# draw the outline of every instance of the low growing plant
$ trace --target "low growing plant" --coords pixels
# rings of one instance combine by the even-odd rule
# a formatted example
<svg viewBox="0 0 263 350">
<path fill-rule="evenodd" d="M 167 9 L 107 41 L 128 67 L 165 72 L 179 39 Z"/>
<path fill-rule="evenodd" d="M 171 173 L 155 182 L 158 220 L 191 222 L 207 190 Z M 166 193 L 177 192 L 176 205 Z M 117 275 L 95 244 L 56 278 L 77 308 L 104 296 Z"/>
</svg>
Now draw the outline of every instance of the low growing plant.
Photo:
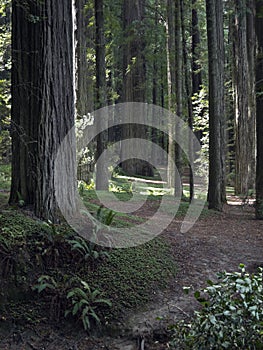
<svg viewBox="0 0 263 350">
<path fill-rule="evenodd" d="M 85 330 L 91 329 L 91 322 L 92 320 L 99 324 L 101 321 L 97 312 L 98 306 L 102 304 L 109 306 L 111 306 L 111 302 L 107 299 L 101 298 L 101 293 L 98 289 L 92 290 L 87 282 L 81 280 L 82 287 L 77 287 L 72 289 L 67 295 L 67 299 L 71 299 L 71 306 L 65 313 L 65 318 L 68 314 L 72 314 L 74 316 L 78 316 L 82 323 Z"/>
<path fill-rule="evenodd" d="M 70 244 L 72 252 L 73 251 L 77 251 L 82 257 L 85 261 L 90 260 L 88 259 L 95 260 L 105 257 L 109 257 L 108 253 L 106 251 L 100 250 L 96 250 L 96 246 L 94 243 L 85 241 L 83 238 L 79 237 L 75 238 L 77 239 L 68 240 L 66 241 Z"/>
<path fill-rule="evenodd" d="M 173 339 L 170 344 L 172 348 L 179 349 L 207 350 L 210 349 L 263 349 L 263 269 L 259 268 L 258 272 L 250 274 L 246 272 L 245 266 L 241 263 L 239 272 L 230 273 L 224 272 L 218 274 L 218 283 L 208 282 L 208 286 L 201 292 L 199 291 L 195 292 L 194 296 L 202 306 L 201 311 L 196 311 L 195 316 L 190 322 L 182 321 L 171 327 L 173 334 Z M 187 293 L 189 288 L 184 288 Z"/>
<path fill-rule="evenodd" d="M 75 278 L 67 276 L 58 275 L 58 276 L 45 275 L 41 275 L 38 279 L 36 284 L 32 286 L 32 290 L 36 291 L 40 294 L 44 294 L 45 297 L 48 298 L 50 306 L 50 315 L 51 319 L 59 320 L 64 311 L 66 307 L 67 301 L 66 297 L 67 293 L 75 279 Z"/>
</svg>

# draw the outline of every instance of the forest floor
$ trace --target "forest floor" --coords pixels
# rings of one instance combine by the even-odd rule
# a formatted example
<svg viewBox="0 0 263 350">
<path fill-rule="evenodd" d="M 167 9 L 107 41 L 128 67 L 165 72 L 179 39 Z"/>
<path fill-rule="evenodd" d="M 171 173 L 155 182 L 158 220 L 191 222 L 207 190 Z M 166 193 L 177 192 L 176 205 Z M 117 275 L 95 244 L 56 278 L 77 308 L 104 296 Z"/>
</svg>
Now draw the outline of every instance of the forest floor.
<svg viewBox="0 0 263 350">
<path fill-rule="evenodd" d="M 8 329 L 0 329 L 0 349 L 28 350 L 26 349 L 73 350 L 161 350 L 168 349 L 167 325 L 193 314 L 193 311 L 199 306 L 192 295 L 186 296 L 183 292 L 183 286 L 191 286 L 193 291 L 205 287 L 208 279 L 215 280 L 217 271 L 237 271 L 240 263 L 246 264 L 248 272 L 255 272 L 258 266 L 263 266 L 263 221 L 255 221 L 254 216 L 254 208 L 249 205 L 243 206 L 239 199 L 232 196 L 229 200 L 229 204 L 225 205 L 223 213 L 213 213 L 200 219 L 190 231 L 184 234 L 179 232 L 180 222 L 179 218 L 174 220 L 162 235 L 163 239 L 169 240 L 178 269 L 176 276 L 166 290 L 155 290 L 154 303 L 146 305 L 143 309 L 129 312 L 119 323 L 108 327 L 107 332 L 91 337 L 84 332 L 67 323 L 54 325 L 43 324 L 17 329 L 15 325 Z M 148 217 L 152 215 L 152 203 L 148 201 L 148 206 L 144 206 L 140 213 L 141 217 Z"/>
</svg>

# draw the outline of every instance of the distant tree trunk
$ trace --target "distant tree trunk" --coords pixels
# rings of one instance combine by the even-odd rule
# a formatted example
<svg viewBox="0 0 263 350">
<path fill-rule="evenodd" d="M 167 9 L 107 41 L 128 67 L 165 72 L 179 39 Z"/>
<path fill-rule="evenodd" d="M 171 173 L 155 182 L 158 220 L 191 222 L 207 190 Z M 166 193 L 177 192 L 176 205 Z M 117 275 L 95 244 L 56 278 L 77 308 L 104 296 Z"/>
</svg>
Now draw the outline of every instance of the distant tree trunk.
<svg viewBox="0 0 263 350">
<path fill-rule="evenodd" d="M 198 24 L 199 23 L 198 18 L 198 14 L 196 8 L 195 9 L 196 0 L 192 0 L 192 53 L 192 77 L 193 95 L 199 92 L 201 88 L 202 84 L 202 78 L 199 61 L 200 57 L 199 51 L 200 39 L 200 34 Z"/>
<path fill-rule="evenodd" d="M 144 51 L 145 49 L 145 37 L 143 25 L 145 14 L 145 0 L 125 0 L 123 3 L 123 25 L 125 40 L 123 51 L 123 65 L 124 69 L 123 84 L 123 91 L 122 102 L 146 102 L 146 71 Z M 144 161 L 140 160 L 140 155 L 143 150 L 139 149 L 134 152 L 138 155 L 138 159 L 130 159 L 122 163 L 122 168 L 124 172 L 130 175 L 153 175 L 151 168 L 146 165 Z M 122 129 L 122 139 L 137 138 L 145 138 L 146 133 L 146 129 L 141 126 L 133 125 L 124 125 Z M 129 157 L 129 149 L 122 148 L 122 153 L 124 158 Z"/>
<path fill-rule="evenodd" d="M 185 89 L 187 98 L 188 120 L 189 131 L 188 144 L 188 150 L 189 164 L 193 164 L 194 157 L 193 152 L 193 144 L 191 134 L 193 130 L 193 116 L 192 93 L 191 70 L 188 56 L 189 58 L 185 33 L 185 27 L 184 23 L 185 13 L 184 4 L 183 0 L 179 0 L 181 1 L 181 12 L 182 32 L 183 54 L 184 65 L 185 85 Z M 193 172 L 190 165 L 189 168 L 189 177 L 190 197 L 190 201 L 192 201 L 194 194 L 194 185 Z M 194 75 L 192 72 L 192 76 Z"/>
<path fill-rule="evenodd" d="M 257 63 L 256 68 L 256 81 L 257 103 L 257 159 L 256 182 L 256 219 L 263 219 L 263 136 L 262 138 L 263 132 L 263 19 L 262 15 L 263 11 L 263 0 L 258 0 L 256 3 L 256 32 L 258 43 Z"/>
<path fill-rule="evenodd" d="M 76 179 L 75 173 L 76 167 L 75 158 L 76 154 L 74 137 L 71 138 L 69 148 L 61 162 L 61 176 L 57 184 L 54 174 L 54 166 L 57 152 L 64 138 L 74 125 L 74 82 L 75 78 L 73 60 L 74 55 L 73 34 L 73 21 L 72 0 L 24 1 L 22 7 L 20 1 L 14 0 L 12 8 L 12 146 L 12 179 L 10 203 L 15 203 L 20 199 L 33 208 L 38 217 L 56 222 L 60 219 L 60 212 L 55 196 L 56 189 L 69 212 L 73 214 L 77 207 L 75 203 Z"/>
<path fill-rule="evenodd" d="M 175 185 L 175 141 L 174 143 L 175 135 L 175 121 L 172 113 L 176 113 L 176 101 L 175 97 L 176 77 L 175 49 L 175 3 L 171 0 L 167 0 L 167 22 L 166 26 L 167 38 L 167 73 L 168 95 L 168 110 L 172 112 L 170 115 L 168 129 L 169 136 L 168 147 L 168 152 L 169 156 L 168 161 L 167 177 L 168 187 L 174 189 Z"/>
<path fill-rule="evenodd" d="M 252 96 L 254 81 L 254 76 L 253 67 L 254 69 L 253 59 L 249 51 L 252 50 L 252 55 L 254 55 L 253 46 L 248 47 L 248 39 L 253 40 L 253 36 L 251 32 L 252 39 L 248 38 L 247 21 L 247 0 L 235 0 L 234 38 L 233 42 L 234 50 L 234 78 L 235 104 L 236 136 L 236 150 L 235 154 L 236 164 L 236 168 L 235 193 L 248 195 L 249 185 L 255 186 L 251 183 L 251 171 L 254 167 L 255 157 L 255 146 L 253 149 L 253 140 L 255 137 L 255 117 L 253 113 L 253 96 Z M 248 59 L 249 54 L 251 67 L 249 70 Z"/>
<path fill-rule="evenodd" d="M 77 27 L 76 34 L 76 39 L 77 43 L 76 50 L 76 64 L 77 68 L 76 87 L 76 95 L 77 99 L 76 102 L 77 118 L 81 118 L 89 112 L 91 111 L 90 106 L 90 94 L 92 98 L 93 97 L 90 90 L 89 71 L 87 60 L 88 36 L 87 28 L 88 26 L 87 16 L 84 12 L 84 7 L 87 0 L 75 0 L 76 10 L 76 23 Z"/>
<path fill-rule="evenodd" d="M 193 87 L 191 89 L 191 97 L 188 102 L 188 108 L 189 112 L 188 123 L 191 130 L 193 129 L 193 121 L 194 116 L 193 115 L 192 96 L 199 93 L 201 89 L 202 85 L 202 80 L 201 67 L 199 62 L 200 60 L 200 50 L 199 48 L 201 40 L 200 37 L 199 24 L 198 13 L 196 7 L 197 0 L 192 0 L 192 68 L 192 84 L 190 85 L 190 78 L 188 85 Z M 194 195 L 194 191 L 193 174 L 190 168 L 190 199 L 191 201 Z M 192 139 L 190 136 L 189 141 L 190 142 L 189 149 L 190 157 L 192 157 L 191 162 L 195 161 L 194 160 L 194 156 L 192 153 L 193 146 L 191 143 Z M 190 94 L 190 88 L 188 88 L 189 92 Z M 186 57 L 187 59 L 187 55 L 185 53 Z"/>
<path fill-rule="evenodd" d="M 177 116 L 181 119 L 183 118 L 183 84 L 184 80 L 183 63 L 183 57 L 182 34 L 181 7 L 181 3 L 180 0 L 176 0 L 176 25 L 175 29 L 176 33 L 175 40 L 176 38 L 176 112 Z M 176 123 L 175 128 L 176 135 L 175 156 L 175 160 L 177 171 L 175 175 L 175 185 L 174 183 L 176 197 L 182 197 L 182 192 L 183 187 L 182 180 L 183 170 L 182 151 L 181 147 L 182 143 L 182 131 L 178 123 Z"/>
<path fill-rule="evenodd" d="M 158 91 L 159 93 L 158 79 L 159 67 L 157 63 L 157 57 L 156 57 L 158 50 L 158 36 L 157 32 L 158 28 L 158 0 L 155 0 L 155 29 L 154 27 L 155 33 L 155 45 L 153 55 L 153 64 L 152 85 L 152 104 L 157 106 L 158 102 Z M 151 138 L 152 142 L 158 144 L 158 130 L 154 128 L 154 130 L 152 127 L 151 132 Z M 155 165 L 158 160 L 158 156 L 155 151 L 152 147 L 151 159 L 154 161 Z"/>
<path fill-rule="evenodd" d="M 208 45 L 209 69 L 209 126 L 210 130 L 209 151 L 209 183 L 208 196 L 209 208 L 221 211 L 225 200 L 225 132 L 224 109 L 224 51 L 223 20 L 223 4 L 222 0 L 206 0 L 207 23 Z"/>
<path fill-rule="evenodd" d="M 82 120 L 90 113 L 94 111 L 94 89 L 94 81 L 95 69 L 93 59 L 94 55 L 89 54 L 95 50 L 95 26 L 90 24 L 94 17 L 94 7 L 87 6 L 89 2 L 88 0 L 75 0 L 76 12 L 76 29 L 75 33 L 76 39 L 76 120 Z M 94 140 L 89 146 L 90 156 L 88 161 L 86 156 L 80 157 L 77 170 L 78 180 L 82 180 L 89 183 L 93 176 L 94 162 L 95 162 L 93 156 L 96 142 Z M 90 163 L 84 165 L 84 161 Z M 84 167 L 86 171 L 83 171 Z"/>
<path fill-rule="evenodd" d="M 105 50 L 104 23 L 104 9 L 103 0 L 95 0 L 95 8 L 96 30 L 96 107 L 99 108 L 105 107 L 107 103 L 106 84 L 106 73 Z M 97 135 L 97 158 L 101 156 L 101 161 L 97 162 L 96 177 L 96 190 L 108 190 L 107 162 L 106 158 L 103 156 L 103 152 L 106 147 L 108 135 L 106 131 Z M 97 121 L 99 127 L 103 123 L 104 130 L 107 129 L 107 122 L 108 121 L 104 120 Z"/>
<path fill-rule="evenodd" d="M 255 74 L 256 44 L 255 21 L 255 0 L 247 0 L 247 9 L 246 13 L 247 19 L 247 46 L 248 68 L 248 117 L 249 129 L 250 131 L 248 135 L 249 145 L 249 149 L 251 150 L 251 154 L 250 163 L 248 183 L 249 189 L 255 190 L 256 159 L 256 103 L 255 80 Z"/>
</svg>

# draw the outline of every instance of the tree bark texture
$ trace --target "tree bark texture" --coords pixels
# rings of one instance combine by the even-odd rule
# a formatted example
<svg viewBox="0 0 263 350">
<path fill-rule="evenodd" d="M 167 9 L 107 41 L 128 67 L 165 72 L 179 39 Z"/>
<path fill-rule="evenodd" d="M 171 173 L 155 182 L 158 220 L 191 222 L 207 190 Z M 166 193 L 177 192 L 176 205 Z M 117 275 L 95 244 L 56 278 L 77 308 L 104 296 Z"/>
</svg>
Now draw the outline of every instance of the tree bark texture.
<svg viewBox="0 0 263 350">
<path fill-rule="evenodd" d="M 189 168 L 189 183 L 190 203 L 194 197 L 194 181 L 193 172 L 191 166 L 194 160 L 193 147 L 193 143 L 191 135 L 193 131 L 193 107 L 192 103 L 193 87 L 193 77 L 198 75 L 193 73 L 190 67 L 192 62 L 193 66 L 194 57 L 190 62 L 189 58 L 187 46 L 187 42 L 185 32 L 184 17 L 185 19 L 185 9 L 183 0 L 181 0 L 181 12 L 182 32 L 183 54 L 184 67 L 185 85 L 185 89 L 187 100 L 188 123 L 189 129 L 188 146 Z M 193 21 L 193 9 L 192 11 L 192 23 Z M 194 41 L 192 33 L 192 42 Z M 198 18 L 197 13 L 196 14 L 196 18 Z M 193 53 L 193 48 L 192 51 Z"/>
<path fill-rule="evenodd" d="M 25 204 L 31 206 L 38 217 L 55 222 L 59 219 L 60 213 L 55 196 L 55 186 L 54 167 L 57 152 L 64 138 L 74 125 L 74 55 L 73 22 L 73 9 L 71 0 L 20 1 L 14 0 L 12 8 L 12 144 L 12 179 L 10 203 L 16 203 L 21 197 Z M 74 137 L 72 137 L 62 163 L 59 187 L 59 195 L 63 197 L 68 210 L 74 212 L 76 208 L 75 201 L 75 192 L 76 188 L 75 177 L 75 158 L 76 154 Z"/>
<path fill-rule="evenodd" d="M 123 48 L 123 81 L 122 102 L 146 102 L 146 65 L 144 53 L 145 47 L 144 21 L 145 17 L 145 0 L 124 0 L 123 5 L 123 29 L 125 37 Z M 130 175 L 152 175 L 152 171 L 150 167 L 140 158 L 142 150 L 138 148 L 136 151 L 138 158 L 130 159 L 122 163 L 122 168 L 124 172 Z M 139 126 L 132 124 L 122 126 L 122 139 L 137 138 L 146 138 L 147 127 Z M 122 153 L 123 159 L 127 159 L 130 150 L 122 147 Z"/>
<path fill-rule="evenodd" d="M 248 135 L 249 145 L 251 152 L 248 185 L 250 189 L 255 189 L 256 160 L 256 103 L 255 80 L 255 74 L 256 70 L 255 66 L 256 56 L 256 44 L 255 21 L 255 0 L 247 0 L 247 9 L 246 13 L 247 25 L 247 46 L 248 68 L 248 117 L 249 129 L 250 131 Z"/>
<path fill-rule="evenodd" d="M 195 7 L 196 3 L 196 0 L 192 0 L 192 75 L 193 95 L 198 92 L 200 91 L 202 84 L 202 78 L 199 61 L 200 57 L 199 51 L 198 51 L 201 40 L 200 37 L 200 33 L 198 24 L 199 24 L 197 11 Z"/>
<path fill-rule="evenodd" d="M 167 0 L 167 22 L 166 26 L 167 38 L 167 74 L 168 96 L 168 110 L 171 111 L 168 128 L 169 137 L 168 144 L 168 155 L 169 153 L 167 175 L 168 187 L 174 189 L 175 185 L 175 141 L 174 143 L 175 135 L 175 121 L 172 114 L 176 112 L 176 97 L 175 93 L 176 85 L 176 79 L 175 46 L 176 41 L 175 34 L 175 2 L 171 0 Z"/>
<path fill-rule="evenodd" d="M 253 175 L 251 172 L 255 167 L 255 146 L 253 141 L 255 138 L 255 121 L 253 95 L 252 97 L 253 89 L 254 74 L 253 69 L 254 65 L 250 50 L 253 56 L 253 43 L 250 41 L 253 40 L 253 32 L 249 33 L 252 38 L 249 37 L 247 22 L 251 15 L 247 15 L 248 9 L 246 0 L 235 0 L 234 4 L 235 6 L 234 31 L 233 43 L 234 65 L 233 74 L 235 102 L 235 130 L 236 138 L 235 161 L 235 194 L 240 194 L 247 195 L 249 190 L 250 186 L 254 187 L 252 179 Z M 249 67 L 249 58 L 250 58 L 251 67 Z"/>
<path fill-rule="evenodd" d="M 106 79 L 106 71 L 105 48 L 104 25 L 104 7 L 103 0 L 95 0 L 95 8 L 96 30 L 96 108 L 102 108 L 106 106 L 107 102 Z M 97 135 L 97 158 L 102 157 L 100 161 L 96 164 L 96 190 L 108 190 L 107 161 L 103 154 L 106 147 L 108 137 L 107 126 L 107 120 L 98 120 L 97 122 L 99 127 L 103 126 L 105 131 Z"/>
<path fill-rule="evenodd" d="M 222 0 L 206 0 L 207 22 L 208 46 L 209 68 L 209 126 L 210 130 L 209 149 L 209 183 L 208 196 L 209 208 L 221 211 L 223 204 L 225 201 L 225 131 L 224 108 L 224 69 L 223 16 L 223 4 Z"/>
<path fill-rule="evenodd" d="M 257 60 L 256 71 L 256 81 L 257 103 L 257 153 L 256 188 L 256 219 L 263 219 L 263 136 L 262 138 L 263 132 L 263 16 L 262 18 L 263 10 L 263 0 L 256 1 L 256 32 L 258 44 Z"/>
<path fill-rule="evenodd" d="M 176 23 L 175 27 L 176 51 L 176 112 L 177 116 L 181 119 L 183 118 L 183 85 L 184 81 L 183 62 L 183 56 L 182 33 L 181 5 L 181 0 L 176 0 Z M 182 134 L 183 130 L 181 130 L 179 123 L 176 123 L 175 126 L 176 139 L 175 152 L 175 162 L 177 170 L 175 177 L 175 185 L 174 183 L 175 191 L 175 196 L 181 198 L 182 194 L 182 176 L 183 170 L 182 151 L 181 147 L 182 143 Z"/>
<path fill-rule="evenodd" d="M 94 92 L 93 94 L 94 86 L 92 77 L 93 73 L 93 69 L 89 66 L 87 58 L 87 54 L 88 48 L 94 48 L 94 38 L 93 27 L 89 25 L 89 20 L 93 15 L 93 11 L 85 9 L 86 0 L 75 0 L 76 12 L 76 24 L 77 28 L 76 33 L 76 39 L 77 43 L 76 48 L 76 63 L 77 67 L 76 82 L 76 91 L 77 99 L 76 104 L 77 114 L 77 118 L 81 118 L 88 113 L 94 111 Z"/>
</svg>

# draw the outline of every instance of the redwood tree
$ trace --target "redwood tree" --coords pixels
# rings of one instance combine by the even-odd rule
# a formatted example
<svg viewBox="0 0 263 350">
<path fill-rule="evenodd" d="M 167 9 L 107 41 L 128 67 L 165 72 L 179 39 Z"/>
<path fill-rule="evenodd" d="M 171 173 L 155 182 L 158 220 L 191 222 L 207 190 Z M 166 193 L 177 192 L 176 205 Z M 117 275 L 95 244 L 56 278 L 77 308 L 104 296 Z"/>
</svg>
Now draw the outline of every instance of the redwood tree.
<svg viewBox="0 0 263 350">
<path fill-rule="evenodd" d="M 263 136 L 262 138 L 263 132 L 263 16 L 262 18 L 263 10 L 263 0 L 258 0 L 256 3 L 256 31 L 258 42 L 257 66 L 256 69 L 256 80 L 257 102 L 257 159 L 256 182 L 256 218 L 263 219 Z"/>
<path fill-rule="evenodd" d="M 235 114 L 236 151 L 235 156 L 236 169 L 235 174 L 235 193 L 238 194 L 248 195 L 249 189 L 254 187 L 255 155 L 255 125 L 254 90 L 254 43 L 255 39 L 251 24 L 253 24 L 253 6 L 249 9 L 247 0 L 234 0 L 234 6 L 235 10 L 233 32 L 233 56 L 234 60 L 233 71 L 233 78 Z"/>
<path fill-rule="evenodd" d="M 123 18 L 123 31 L 124 35 L 122 51 L 123 53 L 123 77 L 122 102 L 146 102 L 146 72 L 145 49 L 146 45 L 145 38 L 145 0 L 123 0 L 123 10 L 122 14 Z M 136 149 L 136 154 L 138 154 L 138 158 L 129 159 L 130 148 L 122 147 L 122 153 L 123 159 L 128 159 L 122 163 L 122 169 L 128 174 L 132 175 L 136 174 L 149 176 L 152 175 L 150 167 L 146 165 L 146 163 L 140 159 L 142 152 L 141 148 Z M 122 139 L 142 138 L 145 137 L 146 132 L 146 128 L 132 123 L 132 117 L 129 117 L 132 125 L 124 125 L 122 128 Z"/>
<path fill-rule="evenodd" d="M 206 0 L 207 20 L 208 49 L 209 65 L 209 126 L 210 130 L 209 149 L 209 179 L 208 200 L 210 209 L 221 210 L 225 199 L 225 132 L 224 109 L 224 47 L 223 24 L 223 0 Z"/>
<path fill-rule="evenodd" d="M 10 203 L 20 202 L 33 208 L 36 216 L 55 222 L 59 220 L 60 212 L 55 196 L 56 188 L 54 169 L 57 152 L 64 138 L 74 125 L 74 66 L 73 13 L 71 0 L 50 0 L 40 1 L 26 0 L 22 2 L 18 0 L 14 0 L 12 6 L 12 146 L 12 179 Z M 61 162 L 62 166 L 59 182 L 60 195 L 72 213 L 75 209 L 75 142 L 73 136 L 64 158 Z"/>
<path fill-rule="evenodd" d="M 105 50 L 104 21 L 104 4 L 103 0 L 95 0 L 95 9 L 96 31 L 96 108 L 101 108 L 105 107 L 107 103 L 106 84 L 106 73 Z M 97 163 L 96 182 L 96 190 L 108 190 L 107 165 L 106 159 L 103 154 L 104 148 L 106 147 L 107 139 L 107 134 L 108 133 L 104 132 L 97 135 L 97 157 L 103 157 L 100 162 Z M 107 120 L 98 120 L 97 122 L 99 127 L 103 123 L 105 124 L 104 129 L 106 129 Z"/>
</svg>

